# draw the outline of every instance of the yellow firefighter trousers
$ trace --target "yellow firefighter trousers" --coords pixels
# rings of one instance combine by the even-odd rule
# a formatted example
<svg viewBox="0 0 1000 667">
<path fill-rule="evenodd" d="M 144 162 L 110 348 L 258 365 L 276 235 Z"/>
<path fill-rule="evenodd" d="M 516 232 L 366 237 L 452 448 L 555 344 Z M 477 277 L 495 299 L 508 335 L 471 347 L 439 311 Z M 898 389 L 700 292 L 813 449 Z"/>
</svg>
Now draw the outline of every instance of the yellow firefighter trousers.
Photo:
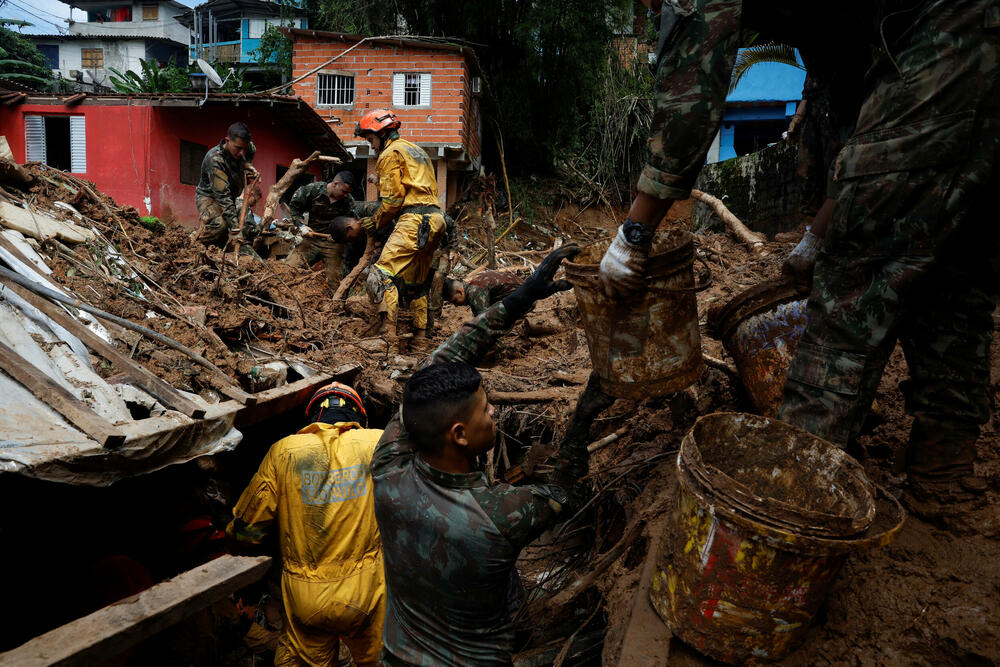
<svg viewBox="0 0 1000 667">
<path fill-rule="evenodd" d="M 377 664 L 382 645 L 386 590 L 383 576 L 373 576 L 371 568 L 383 569 L 381 556 L 366 568 L 337 581 L 313 581 L 294 577 L 285 572 L 282 576 L 282 592 L 285 616 L 285 628 L 276 650 L 275 667 L 337 665 L 340 639 L 348 646 L 354 660 L 359 667 L 373 666 Z"/>
<path fill-rule="evenodd" d="M 376 265 L 383 273 L 397 278 L 410 285 L 417 285 L 425 282 L 430 271 L 434 254 L 444 237 L 446 226 L 443 216 L 439 214 L 429 215 L 430 231 L 426 245 L 422 248 L 417 247 L 418 233 L 423 214 L 405 213 L 398 218 L 395 227 L 384 247 Z M 413 314 L 414 326 L 419 332 L 425 329 L 427 322 L 427 297 L 424 295 L 411 301 L 409 306 Z M 389 322 L 396 322 L 398 312 L 399 296 L 396 286 L 387 279 L 384 300 Z"/>
</svg>

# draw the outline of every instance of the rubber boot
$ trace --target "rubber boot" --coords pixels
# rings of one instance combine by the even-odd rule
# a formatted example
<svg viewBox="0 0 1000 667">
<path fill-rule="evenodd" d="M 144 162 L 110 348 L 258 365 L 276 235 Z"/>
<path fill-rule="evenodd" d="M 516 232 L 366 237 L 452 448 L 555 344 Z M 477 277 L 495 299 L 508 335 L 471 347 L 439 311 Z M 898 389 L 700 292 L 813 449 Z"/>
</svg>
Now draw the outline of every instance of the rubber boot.
<svg viewBox="0 0 1000 667">
<path fill-rule="evenodd" d="M 410 349 L 411 353 L 420 355 L 427 354 L 430 342 L 428 339 L 424 330 L 419 330 L 414 333 L 410 343 Z"/>
</svg>

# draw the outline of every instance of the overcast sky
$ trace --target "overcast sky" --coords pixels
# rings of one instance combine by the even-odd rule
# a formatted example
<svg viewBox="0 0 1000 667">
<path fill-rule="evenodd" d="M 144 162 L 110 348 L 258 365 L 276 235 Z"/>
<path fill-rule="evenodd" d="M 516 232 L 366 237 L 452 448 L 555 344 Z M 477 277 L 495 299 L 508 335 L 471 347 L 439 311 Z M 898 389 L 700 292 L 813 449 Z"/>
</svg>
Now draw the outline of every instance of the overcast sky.
<svg viewBox="0 0 1000 667">
<path fill-rule="evenodd" d="M 63 33 L 67 32 L 67 24 L 64 19 L 70 18 L 70 6 L 58 0 L 0 0 L 0 18 L 14 18 L 28 21 L 35 24 L 29 27 L 19 28 L 11 25 L 11 28 L 25 33 L 50 34 Z M 78 9 L 73 9 L 73 20 L 82 21 L 86 20 L 86 14 Z M 182 4 L 192 7 L 205 0 L 177 0 Z"/>
</svg>

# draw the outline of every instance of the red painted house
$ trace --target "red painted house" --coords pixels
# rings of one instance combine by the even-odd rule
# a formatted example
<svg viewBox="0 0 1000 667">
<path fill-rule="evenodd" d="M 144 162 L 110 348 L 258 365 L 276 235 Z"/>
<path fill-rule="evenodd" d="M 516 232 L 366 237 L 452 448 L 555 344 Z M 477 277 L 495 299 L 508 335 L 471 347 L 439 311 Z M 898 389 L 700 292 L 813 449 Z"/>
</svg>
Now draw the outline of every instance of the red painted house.
<svg viewBox="0 0 1000 667">
<path fill-rule="evenodd" d="M 0 107 L 0 134 L 5 136 L 17 162 L 39 161 L 84 177 L 122 204 L 134 206 L 138 211 L 196 227 L 199 218 L 194 200 L 202 159 L 209 148 L 219 143 L 231 123 L 242 120 L 249 126 L 257 152 L 253 162 L 262 176 L 262 187 L 265 194 L 296 157 L 303 158 L 315 150 L 346 160 L 351 158 L 332 128 L 307 105 L 296 97 L 213 93 L 208 95 L 192 93 L 178 94 L 94 95 L 79 96 L 27 93 L 25 97 L 8 98 Z M 321 176 L 318 166 L 313 175 Z"/>
<path fill-rule="evenodd" d="M 353 136 L 355 125 L 364 113 L 373 108 L 390 108 L 402 121 L 401 135 L 424 148 L 436 165 L 439 192 L 443 205 L 454 202 L 461 175 L 476 171 L 480 165 L 482 124 L 479 105 L 480 71 L 475 52 L 468 47 L 429 38 L 386 38 L 365 40 L 357 35 L 301 29 L 281 29 L 293 42 L 293 82 L 293 92 L 311 105 L 340 134 L 348 149 L 360 161 L 367 158 L 367 173 L 374 172 L 375 156 L 370 154 L 366 143 Z M 376 197 L 375 188 L 369 188 L 368 199 Z"/>
</svg>

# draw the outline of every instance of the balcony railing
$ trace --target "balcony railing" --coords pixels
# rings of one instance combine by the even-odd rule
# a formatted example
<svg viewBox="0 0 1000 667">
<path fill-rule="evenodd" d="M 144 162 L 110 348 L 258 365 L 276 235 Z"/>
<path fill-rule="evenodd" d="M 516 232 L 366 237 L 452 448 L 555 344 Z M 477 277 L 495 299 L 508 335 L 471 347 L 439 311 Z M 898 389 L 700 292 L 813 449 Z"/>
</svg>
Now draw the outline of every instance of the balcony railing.
<svg viewBox="0 0 1000 667">
<path fill-rule="evenodd" d="M 241 61 L 241 45 L 239 40 L 228 42 L 219 42 L 215 44 L 215 61 L 221 63 L 237 63 Z M 191 47 L 192 58 L 201 58 L 207 60 L 211 60 L 212 52 L 212 45 L 203 45 L 201 53 L 199 55 L 197 48 Z"/>
</svg>

